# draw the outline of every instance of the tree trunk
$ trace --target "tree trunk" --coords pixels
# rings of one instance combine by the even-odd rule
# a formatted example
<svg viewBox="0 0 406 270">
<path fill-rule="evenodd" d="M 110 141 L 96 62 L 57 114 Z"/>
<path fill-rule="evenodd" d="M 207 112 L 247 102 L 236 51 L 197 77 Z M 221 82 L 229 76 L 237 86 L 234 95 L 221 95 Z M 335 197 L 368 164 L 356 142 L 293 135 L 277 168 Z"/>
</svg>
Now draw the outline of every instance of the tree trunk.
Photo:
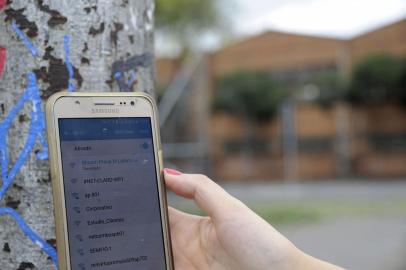
<svg viewBox="0 0 406 270">
<path fill-rule="evenodd" d="M 0 269 L 54 269 L 53 263 L 54 249 L 46 243 L 55 244 L 55 238 L 52 201 L 47 156 L 47 146 L 44 137 L 43 105 L 45 100 L 53 93 L 67 89 L 71 91 L 149 91 L 152 95 L 154 70 L 153 65 L 153 0 L 140 1 L 92 0 L 7 0 L 0 0 L 0 171 Z"/>
</svg>

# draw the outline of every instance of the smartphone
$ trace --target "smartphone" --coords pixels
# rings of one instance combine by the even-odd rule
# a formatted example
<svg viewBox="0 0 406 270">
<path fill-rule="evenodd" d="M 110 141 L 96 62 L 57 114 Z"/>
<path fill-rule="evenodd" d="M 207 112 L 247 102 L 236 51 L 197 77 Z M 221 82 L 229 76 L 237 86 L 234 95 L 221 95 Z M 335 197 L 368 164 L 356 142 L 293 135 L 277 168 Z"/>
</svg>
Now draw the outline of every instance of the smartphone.
<svg viewBox="0 0 406 270">
<path fill-rule="evenodd" d="M 165 189 L 162 176 L 162 156 L 156 108 L 153 98 L 141 93 L 73 93 L 63 92 L 53 95 L 46 104 L 47 133 L 49 143 L 50 159 L 57 241 L 59 270 L 118 269 L 122 270 L 147 269 L 173 269 Z"/>
</svg>

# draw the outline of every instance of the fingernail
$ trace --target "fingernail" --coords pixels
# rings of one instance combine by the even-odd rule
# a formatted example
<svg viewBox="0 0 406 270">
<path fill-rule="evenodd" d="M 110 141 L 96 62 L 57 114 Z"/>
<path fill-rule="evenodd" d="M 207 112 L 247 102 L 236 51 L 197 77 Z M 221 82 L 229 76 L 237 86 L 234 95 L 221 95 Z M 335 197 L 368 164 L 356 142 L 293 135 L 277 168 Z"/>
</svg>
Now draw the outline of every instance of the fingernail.
<svg viewBox="0 0 406 270">
<path fill-rule="evenodd" d="M 182 173 L 176 170 L 168 168 L 165 168 L 164 171 L 165 172 L 172 175 L 181 175 Z"/>
</svg>

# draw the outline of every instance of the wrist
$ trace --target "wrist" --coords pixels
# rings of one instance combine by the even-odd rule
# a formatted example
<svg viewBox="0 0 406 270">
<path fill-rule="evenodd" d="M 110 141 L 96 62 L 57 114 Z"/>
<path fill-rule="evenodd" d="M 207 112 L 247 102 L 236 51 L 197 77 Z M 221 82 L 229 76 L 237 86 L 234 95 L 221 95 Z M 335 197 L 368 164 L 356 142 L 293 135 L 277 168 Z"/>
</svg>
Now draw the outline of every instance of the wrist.
<svg viewBox="0 0 406 270">
<path fill-rule="evenodd" d="M 295 265 L 290 269 L 313 270 L 341 270 L 344 268 L 339 267 L 313 257 L 305 253 L 298 249 L 297 250 L 298 252 L 296 256 L 297 256 L 295 260 Z"/>
<path fill-rule="evenodd" d="M 272 263 L 270 264 L 273 266 L 272 269 L 283 270 L 306 270 L 311 268 L 306 268 L 302 267 L 309 264 L 309 258 L 307 258 L 306 254 L 301 251 L 289 241 L 288 240 L 284 248 L 281 248 L 281 250 L 284 250 L 283 255 L 277 260 L 274 259 Z"/>
<path fill-rule="evenodd" d="M 288 270 L 292 270 L 296 269 L 305 270 L 310 269 L 306 267 L 306 269 L 304 266 L 309 264 L 310 261 L 308 257 L 310 257 L 295 246 L 292 243 L 291 256 L 291 257 L 289 261 L 290 263 L 283 269 Z"/>
</svg>

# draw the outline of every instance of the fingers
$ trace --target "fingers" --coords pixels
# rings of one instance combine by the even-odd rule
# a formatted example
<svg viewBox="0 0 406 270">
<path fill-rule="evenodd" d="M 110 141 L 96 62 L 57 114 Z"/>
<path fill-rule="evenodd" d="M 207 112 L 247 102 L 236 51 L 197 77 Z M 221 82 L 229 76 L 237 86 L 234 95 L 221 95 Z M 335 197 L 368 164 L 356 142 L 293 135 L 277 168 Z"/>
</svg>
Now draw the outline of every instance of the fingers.
<svg viewBox="0 0 406 270">
<path fill-rule="evenodd" d="M 241 207 L 242 203 L 230 195 L 222 188 L 207 177 L 203 175 L 195 174 L 183 174 L 177 171 L 170 169 L 164 169 L 164 175 L 166 184 L 168 188 L 178 195 L 189 199 L 193 199 L 200 208 L 210 216 L 215 219 L 221 219 L 226 217 L 231 213 Z"/>
<path fill-rule="evenodd" d="M 196 216 L 186 213 L 185 213 L 174 208 L 169 206 L 168 209 L 169 219 L 170 225 L 171 227 L 175 226 L 178 222 L 185 219 L 186 218 L 193 218 Z"/>
<path fill-rule="evenodd" d="M 168 208 L 169 222 L 171 228 L 174 228 L 178 226 L 179 225 L 181 225 L 186 222 L 187 223 L 191 222 L 189 221 L 194 221 L 197 219 L 201 218 L 202 217 L 180 211 L 174 208 L 169 206 Z"/>
<path fill-rule="evenodd" d="M 169 220 L 170 226 L 171 228 L 175 227 L 178 222 L 183 219 L 183 214 L 185 214 L 181 212 L 172 207 L 168 207 Z"/>
</svg>

